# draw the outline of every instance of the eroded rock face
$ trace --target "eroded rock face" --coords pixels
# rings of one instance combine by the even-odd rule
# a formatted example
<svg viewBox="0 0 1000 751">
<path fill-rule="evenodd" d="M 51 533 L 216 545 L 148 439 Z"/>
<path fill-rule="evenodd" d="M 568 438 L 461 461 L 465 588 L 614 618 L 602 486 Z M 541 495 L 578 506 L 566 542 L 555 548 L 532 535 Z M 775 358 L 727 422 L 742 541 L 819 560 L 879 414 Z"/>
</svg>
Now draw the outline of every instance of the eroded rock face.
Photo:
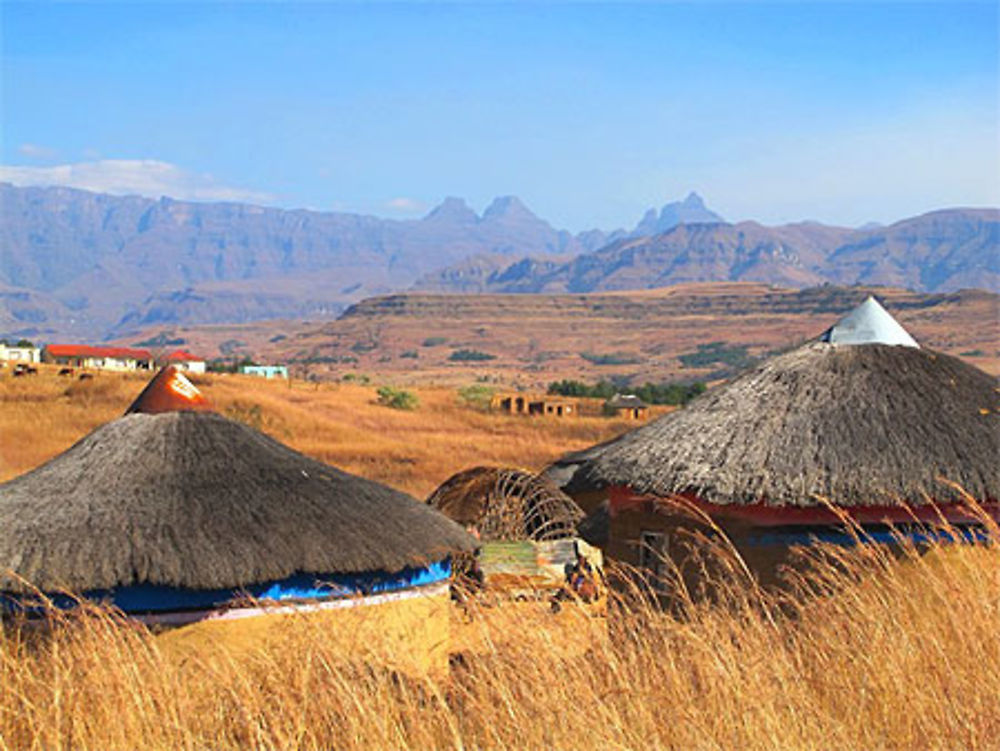
<svg viewBox="0 0 1000 751">
<path fill-rule="evenodd" d="M 460 265 L 427 275 L 415 285 L 420 289 L 443 291 L 469 291 L 470 278 L 478 292 L 584 292 L 649 289 L 689 282 L 750 281 L 800 288 L 829 283 L 844 285 L 864 284 L 893 286 L 921 292 L 948 292 L 970 287 L 1000 292 L 1000 210 L 957 209 L 934 212 L 888 226 L 855 230 L 807 222 L 768 228 L 756 223 L 671 223 L 684 215 L 686 202 L 666 206 L 659 214 L 651 209 L 631 235 L 615 239 L 596 251 L 581 254 L 560 263 L 552 258 L 514 258 L 500 265 L 497 258 L 464 260 Z"/>
</svg>

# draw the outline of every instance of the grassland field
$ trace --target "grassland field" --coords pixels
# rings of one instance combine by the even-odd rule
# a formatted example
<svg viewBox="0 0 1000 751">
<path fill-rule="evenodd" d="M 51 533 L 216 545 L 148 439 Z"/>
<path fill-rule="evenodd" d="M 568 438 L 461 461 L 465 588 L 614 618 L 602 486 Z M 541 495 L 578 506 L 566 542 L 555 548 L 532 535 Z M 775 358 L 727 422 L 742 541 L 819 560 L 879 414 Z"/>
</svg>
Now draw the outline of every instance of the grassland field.
<svg viewBox="0 0 1000 751">
<path fill-rule="evenodd" d="M 455 387 L 413 387 L 418 403 L 414 410 L 393 409 L 377 403 L 376 384 L 268 380 L 250 376 L 206 374 L 192 377 L 219 412 L 248 424 L 310 456 L 362 476 L 385 483 L 423 498 L 456 471 L 483 464 L 539 470 L 564 452 L 586 447 L 619 434 L 636 423 L 603 417 L 539 418 L 494 414 L 462 401 Z M 0 373 L 0 481 L 8 480 L 60 453 L 96 427 L 121 415 L 149 380 L 149 373 L 94 372 L 91 380 L 57 376 L 57 367 L 42 365 L 37 376 L 14 378 L 8 370 Z"/>
<path fill-rule="evenodd" d="M 994 525 L 981 546 L 936 547 L 896 559 L 875 550 L 825 550 L 798 590 L 780 600 L 759 590 L 732 562 L 719 584 L 720 598 L 711 604 L 686 601 L 678 613 L 663 613 L 634 591 L 614 601 L 606 619 L 569 607 L 557 616 L 544 604 L 483 602 L 464 614 L 450 613 L 476 633 L 477 649 L 456 648 L 454 668 L 444 677 L 406 677 L 346 655 L 332 630 L 291 616 L 275 640 L 239 654 L 226 651 L 180 658 L 159 637 L 100 608 L 54 618 L 48 638 L 38 643 L 15 629 L 0 629 L 0 750 L 40 749 L 996 749 L 1000 743 L 1000 638 L 1000 534 Z M 269 382 L 237 376 L 208 376 L 195 379 L 220 412 L 254 425 L 311 456 L 422 496 L 453 472 L 475 464 L 497 463 L 539 468 L 557 455 L 613 436 L 630 424 L 601 418 L 546 420 L 487 414 L 462 404 L 453 388 L 415 388 L 421 404 L 411 413 L 377 405 L 373 385 Z M 90 381 L 69 380 L 44 367 L 38 377 L 0 377 L 0 479 L 9 479 L 63 450 L 94 427 L 121 414 L 144 384 L 147 376 L 102 374 Z"/>
</svg>

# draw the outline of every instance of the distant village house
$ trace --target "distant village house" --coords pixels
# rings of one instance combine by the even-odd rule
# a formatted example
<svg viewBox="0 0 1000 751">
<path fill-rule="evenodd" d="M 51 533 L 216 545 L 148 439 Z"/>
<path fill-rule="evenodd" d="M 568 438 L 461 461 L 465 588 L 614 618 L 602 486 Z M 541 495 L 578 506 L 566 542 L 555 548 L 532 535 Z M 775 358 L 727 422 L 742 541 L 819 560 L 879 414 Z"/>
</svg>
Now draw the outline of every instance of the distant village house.
<svg viewBox="0 0 1000 751">
<path fill-rule="evenodd" d="M 43 362 L 69 367 L 120 371 L 151 370 L 154 365 L 154 358 L 150 350 L 119 347 L 109 347 L 69 344 L 52 344 L 46 346 L 41 354 Z"/>
<path fill-rule="evenodd" d="M 241 365 L 239 371 L 241 374 L 257 376 L 269 379 L 278 378 L 288 378 L 288 371 L 286 366 L 282 365 Z"/>
<path fill-rule="evenodd" d="M 41 361 L 40 349 L 26 342 L 20 342 L 16 345 L 10 345 L 3 341 L 0 341 L 0 361 L 29 364 L 35 364 Z"/>
<path fill-rule="evenodd" d="M 202 374 L 206 373 L 206 361 L 202 358 L 195 355 L 185 350 L 177 350 L 166 355 L 159 359 L 158 364 L 163 367 L 171 365 L 180 371 L 184 371 L 189 373 Z"/>
</svg>

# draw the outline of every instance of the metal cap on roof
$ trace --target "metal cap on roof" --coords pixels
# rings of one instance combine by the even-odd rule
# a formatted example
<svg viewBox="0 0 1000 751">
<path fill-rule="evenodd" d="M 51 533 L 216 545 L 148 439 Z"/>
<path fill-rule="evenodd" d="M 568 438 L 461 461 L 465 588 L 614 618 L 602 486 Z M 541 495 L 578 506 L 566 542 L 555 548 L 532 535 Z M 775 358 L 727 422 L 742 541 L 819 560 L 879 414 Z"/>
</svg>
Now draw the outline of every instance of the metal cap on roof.
<svg viewBox="0 0 1000 751">
<path fill-rule="evenodd" d="M 864 302 L 849 313 L 820 337 L 820 341 L 848 345 L 856 345 L 873 343 L 904 346 L 919 348 L 919 344 L 913 338 L 879 303 L 873 296 L 869 296 Z"/>
<path fill-rule="evenodd" d="M 211 405 L 206 397 L 174 366 L 168 366 L 162 370 L 153 378 L 128 409 L 125 414 L 138 413 L 155 414 L 178 411 L 212 411 Z"/>
</svg>

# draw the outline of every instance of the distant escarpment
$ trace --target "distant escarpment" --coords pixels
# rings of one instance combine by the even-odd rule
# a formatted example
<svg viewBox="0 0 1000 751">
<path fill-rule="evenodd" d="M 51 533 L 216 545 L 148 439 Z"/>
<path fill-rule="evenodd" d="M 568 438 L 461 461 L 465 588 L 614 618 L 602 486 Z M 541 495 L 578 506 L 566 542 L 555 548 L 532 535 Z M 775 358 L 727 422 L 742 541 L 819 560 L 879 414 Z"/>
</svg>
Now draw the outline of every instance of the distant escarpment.
<svg viewBox="0 0 1000 751">
<path fill-rule="evenodd" d="M 0 334 L 23 332 L 38 336 L 98 337 L 156 321 L 194 323 L 257 320 L 276 316 L 333 315 L 363 296 L 409 287 L 420 276 L 472 256 L 575 255 L 603 245 L 609 235 L 599 230 L 577 236 L 552 227 L 512 196 L 498 198 L 479 216 L 460 199 L 450 197 L 421 220 L 392 220 L 346 213 L 290 210 L 232 203 L 203 203 L 106 195 L 65 188 L 18 187 L 0 182 L 0 286 L 13 292 L 0 296 Z"/>
<path fill-rule="evenodd" d="M 929 213 L 884 227 L 855 230 L 808 222 L 768 228 L 754 222 L 681 224 L 651 237 L 623 237 L 596 251 L 585 253 L 560 263 L 551 258 L 517 258 L 501 264 L 498 259 L 468 259 L 455 266 L 425 276 L 414 285 L 417 290 L 513 293 L 548 292 L 583 292 L 648 289 L 688 282 L 725 281 L 755 281 L 800 288 L 823 284 L 885 285 L 925 292 L 944 292 L 973 287 L 1000 292 L 1000 209 L 951 209 Z"/>
</svg>

